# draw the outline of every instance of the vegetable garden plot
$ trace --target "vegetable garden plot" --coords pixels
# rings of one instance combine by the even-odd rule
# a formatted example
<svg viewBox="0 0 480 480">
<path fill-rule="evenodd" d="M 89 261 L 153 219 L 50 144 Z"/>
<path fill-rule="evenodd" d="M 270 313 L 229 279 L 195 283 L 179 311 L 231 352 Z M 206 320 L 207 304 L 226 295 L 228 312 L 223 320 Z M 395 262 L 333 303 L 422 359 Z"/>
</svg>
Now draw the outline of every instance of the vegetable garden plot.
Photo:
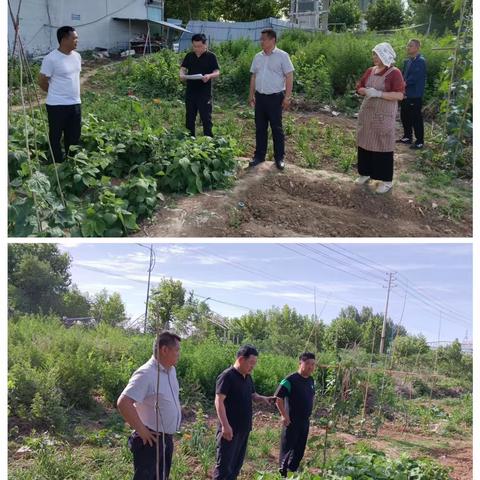
<svg viewBox="0 0 480 480">
<path fill-rule="evenodd" d="M 382 368 L 386 359 L 368 356 L 360 351 L 340 349 L 319 353 L 320 367 L 316 373 L 317 397 L 301 480 L 392 479 L 427 478 L 431 480 L 465 480 L 471 477 L 472 460 L 471 453 L 472 403 L 469 358 L 462 359 L 462 375 L 448 375 L 449 361 L 446 356 L 437 377 L 432 376 L 432 352 L 419 358 L 415 355 L 399 358 L 400 363 L 411 362 L 417 366 L 406 372 L 391 372 Z M 56 317 L 22 316 L 12 321 L 9 338 L 9 403 L 10 413 L 9 436 L 9 465 L 11 477 L 16 479 L 39 478 L 111 478 L 126 479 L 131 477 L 131 457 L 126 445 L 129 430 L 113 407 L 113 403 L 134 369 L 149 357 L 151 335 L 134 334 L 104 325 L 93 328 L 73 327 L 65 330 Z M 208 478 L 214 463 L 215 416 L 212 410 L 213 392 L 211 388 L 218 373 L 227 365 L 237 346 L 213 339 L 200 341 L 186 339 L 182 344 L 182 355 L 177 369 L 182 389 L 182 403 L 186 409 L 186 421 L 176 441 L 172 479 L 194 480 Z M 256 409 L 248 456 L 240 480 L 274 479 L 279 437 L 279 416 L 270 409 Z M 268 394 L 288 370 L 295 368 L 297 359 L 265 352 L 260 358 L 254 376 L 257 391 Z M 442 396 L 440 387 L 458 387 L 455 395 Z M 54 367 L 60 359 L 67 368 Z M 366 385 L 370 392 L 365 403 Z"/>
<path fill-rule="evenodd" d="M 387 199 L 359 194 L 352 184 L 356 164 L 355 121 L 351 116 L 358 108 L 358 100 L 352 93 L 355 80 L 369 64 L 369 48 L 378 38 L 372 34 L 358 37 L 348 34 L 335 34 L 329 37 L 290 32 L 282 37 L 280 47 L 290 52 L 297 66 L 294 110 L 285 114 L 286 154 L 287 171 L 278 180 L 272 172 L 260 169 L 261 181 L 246 174 L 238 184 L 239 157 L 251 157 L 254 147 L 253 114 L 246 106 L 244 95 L 249 75 L 249 63 L 258 46 L 246 41 L 231 42 L 213 47 L 220 60 L 222 74 L 214 88 L 214 140 L 192 140 L 184 134 L 183 89 L 177 77 L 180 55 L 166 51 L 139 59 L 132 59 L 101 69 L 84 84 L 82 97 L 85 116 L 82 144 L 57 171 L 49 162 L 45 123 L 40 110 L 29 109 L 26 116 L 18 112 L 10 117 L 9 170 L 9 235 L 14 236 L 117 236 L 137 233 L 156 236 L 320 236 L 471 236 L 471 105 L 467 102 L 471 89 L 468 49 L 452 66 L 446 51 L 433 49 L 452 42 L 451 37 L 424 39 L 424 51 L 429 60 L 427 96 L 432 123 L 427 129 L 427 148 L 418 156 L 399 145 L 396 154 L 395 188 Z M 315 61 L 324 81 L 322 92 L 313 92 L 309 66 Z M 406 40 L 406 34 L 400 32 L 390 39 L 398 50 Z M 438 105 L 446 112 L 450 125 L 457 124 L 450 134 L 443 128 L 443 114 Z M 208 197 L 193 194 L 211 189 L 228 189 Z M 449 86 L 462 84 L 462 98 L 451 94 Z M 451 67 L 454 83 L 449 82 L 442 71 Z M 333 109 L 343 113 L 337 117 L 320 112 Z M 461 40 L 468 45 L 468 34 Z"/>
</svg>

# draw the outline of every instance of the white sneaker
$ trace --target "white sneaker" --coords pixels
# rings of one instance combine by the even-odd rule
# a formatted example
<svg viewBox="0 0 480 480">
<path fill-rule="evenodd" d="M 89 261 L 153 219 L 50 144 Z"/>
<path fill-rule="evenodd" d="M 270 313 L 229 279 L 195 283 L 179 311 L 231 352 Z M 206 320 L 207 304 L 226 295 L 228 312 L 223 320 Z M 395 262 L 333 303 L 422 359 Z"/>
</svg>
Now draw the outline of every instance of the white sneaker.
<svg viewBox="0 0 480 480">
<path fill-rule="evenodd" d="M 370 180 L 370 176 L 360 176 L 355 180 L 355 184 L 359 185 L 363 185 L 367 183 Z"/>
<path fill-rule="evenodd" d="M 376 193 L 383 194 L 387 193 L 388 192 L 392 189 L 393 185 L 393 183 L 391 182 L 379 182 L 379 183 L 376 189 Z"/>
</svg>

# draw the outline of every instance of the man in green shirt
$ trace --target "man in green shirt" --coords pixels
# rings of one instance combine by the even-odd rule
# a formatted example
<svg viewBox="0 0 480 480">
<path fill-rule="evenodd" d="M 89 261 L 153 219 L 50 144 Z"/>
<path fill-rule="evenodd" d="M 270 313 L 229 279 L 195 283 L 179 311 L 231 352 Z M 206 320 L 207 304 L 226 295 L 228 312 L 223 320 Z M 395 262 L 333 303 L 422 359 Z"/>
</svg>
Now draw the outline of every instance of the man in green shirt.
<svg viewBox="0 0 480 480">
<path fill-rule="evenodd" d="M 300 355 L 298 371 L 289 375 L 281 381 L 275 393 L 277 407 L 281 415 L 283 424 L 281 435 L 281 444 L 279 461 L 280 467 L 279 471 L 282 477 L 287 477 L 288 471 L 296 472 L 304 455 L 309 429 L 309 424 L 314 402 L 315 388 L 312 376 L 316 366 L 315 355 L 309 352 L 305 352 Z"/>
</svg>

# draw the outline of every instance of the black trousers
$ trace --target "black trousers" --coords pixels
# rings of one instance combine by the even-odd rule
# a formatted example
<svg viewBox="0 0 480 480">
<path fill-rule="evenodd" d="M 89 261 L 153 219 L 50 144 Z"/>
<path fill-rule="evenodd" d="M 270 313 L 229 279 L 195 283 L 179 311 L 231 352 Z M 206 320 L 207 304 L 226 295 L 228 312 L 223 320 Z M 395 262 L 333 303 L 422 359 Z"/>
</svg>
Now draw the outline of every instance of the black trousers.
<svg viewBox="0 0 480 480">
<path fill-rule="evenodd" d="M 205 136 L 213 137 L 212 128 L 213 125 L 212 120 L 212 98 L 211 94 L 197 94 L 199 95 L 188 94 L 185 99 L 186 111 L 186 127 L 190 132 L 191 136 L 195 136 L 195 125 L 197 114 L 199 113 L 203 128 L 203 132 Z"/>
<path fill-rule="evenodd" d="M 404 131 L 404 137 L 412 139 L 412 129 L 415 134 L 416 142 L 417 144 L 424 143 L 424 125 L 422 111 L 422 98 L 408 98 L 401 101 L 401 107 L 400 111 L 401 119 Z"/>
<path fill-rule="evenodd" d="M 304 455 L 306 445 L 309 431 L 309 420 L 305 421 L 293 422 L 287 427 L 283 427 L 281 434 L 280 451 L 279 464 L 281 470 L 296 472 Z"/>
<path fill-rule="evenodd" d="M 283 160 L 285 152 L 285 144 L 282 120 L 282 115 L 283 111 L 282 104 L 285 94 L 282 92 L 270 95 L 266 95 L 255 92 L 255 116 L 256 138 L 256 148 L 254 157 L 260 160 L 264 160 L 267 152 L 268 136 L 268 125 L 271 128 L 274 148 L 274 159 L 278 161 Z"/>
<path fill-rule="evenodd" d="M 369 176 L 373 179 L 387 182 L 391 182 L 393 178 L 393 152 L 377 152 L 366 150 L 358 146 L 358 173 L 362 176 Z"/>
<path fill-rule="evenodd" d="M 54 158 L 56 162 L 63 162 L 69 151 L 70 146 L 79 144 L 81 132 L 81 104 L 75 104 L 73 105 L 46 105 L 49 125 L 49 138 L 52 148 Z M 61 142 L 62 134 L 64 139 L 65 155 L 62 152 Z"/>
<path fill-rule="evenodd" d="M 160 432 L 158 439 L 159 445 L 159 464 L 160 478 L 156 478 L 156 443 L 151 447 L 148 443 L 144 445 L 140 436 L 136 431 L 128 438 L 128 445 L 133 454 L 134 470 L 133 480 L 168 480 L 172 462 L 173 450 L 173 435 L 169 434 L 165 434 L 165 478 L 163 478 L 163 436 Z"/>
<path fill-rule="evenodd" d="M 223 438 L 221 430 L 218 428 L 216 436 L 216 464 L 213 476 L 213 480 L 235 480 L 239 474 L 244 461 L 250 431 L 239 432 L 235 432 L 232 440 L 228 441 Z"/>
</svg>

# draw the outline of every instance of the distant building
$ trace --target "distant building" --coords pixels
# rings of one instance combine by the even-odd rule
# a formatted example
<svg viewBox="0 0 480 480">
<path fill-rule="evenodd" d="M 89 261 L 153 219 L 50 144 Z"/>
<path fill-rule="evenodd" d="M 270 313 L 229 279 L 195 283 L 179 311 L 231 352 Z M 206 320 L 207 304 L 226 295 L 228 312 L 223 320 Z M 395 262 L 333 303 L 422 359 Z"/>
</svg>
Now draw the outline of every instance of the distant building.
<svg viewBox="0 0 480 480">
<path fill-rule="evenodd" d="M 328 14 L 331 0 L 291 0 L 290 15 L 291 22 L 302 29 L 328 31 Z"/>
<path fill-rule="evenodd" d="M 374 0 L 359 0 L 359 5 L 362 12 L 366 12 L 366 11 L 371 3 L 374 3 Z"/>
<path fill-rule="evenodd" d="M 79 317 L 73 318 L 65 317 L 66 316 L 62 317 L 62 321 L 63 325 L 67 328 L 69 328 L 75 325 L 88 326 L 94 326 L 96 322 L 94 318 L 92 317 Z"/>
<path fill-rule="evenodd" d="M 164 22 L 164 0 L 22 0 L 18 18 L 20 37 L 28 55 L 34 56 L 45 54 L 58 46 L 56 31 L 60 26 L 69 25 L 75 28 L 79 35 L 79 51 L 92 50 L 96 48 L 112 50 L 123 50 L 129 47 L 131 39 L 146 34 L 149 30 L 151 35 L 167 37 L 174 32 L 185 31 L 181 26 Z M 9 51 L 12 51 L 15 35 L 14 26 L 10 15 L 8 21 L 8 41 Z M 20 0 L 11 0 L 12 11 L 16 17 Z"/>
<path fill-rule="evenodd" d="M 461 351 L 466 354 L 473 354 L 473 344 L 472 340 L 466 339 L 465 339 L 461 342 L 460 343 L 461 347 Z M 432 350 L 434 350 L 440 347 L 447 347 L 451 346 L 453 342 L 449 341 L 437 341 L 433 342 L 428 342 L 428 344 Z"/>
</svg>

